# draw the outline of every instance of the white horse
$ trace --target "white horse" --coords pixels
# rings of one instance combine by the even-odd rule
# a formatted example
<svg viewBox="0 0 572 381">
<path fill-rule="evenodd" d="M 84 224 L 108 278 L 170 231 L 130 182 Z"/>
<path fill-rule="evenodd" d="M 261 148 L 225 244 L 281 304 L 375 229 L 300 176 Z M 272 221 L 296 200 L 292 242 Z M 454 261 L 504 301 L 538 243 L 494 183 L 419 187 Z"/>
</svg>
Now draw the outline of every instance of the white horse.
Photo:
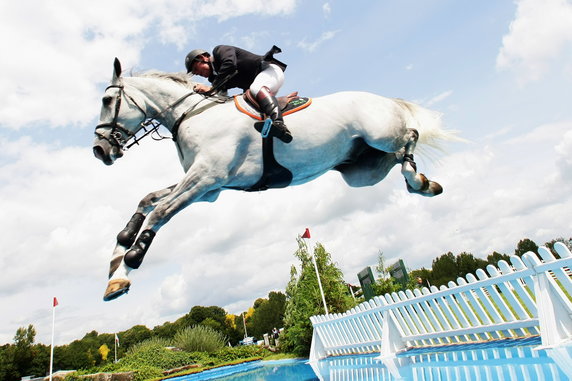
<svg viewBox="0 0 572 381">
<path fill-rule="evenodd" d="M 261 134 L 253 128 L 255 120 L 237 110 L 234 103 L 192 92 L 193 84 L 185 74 L 150 73 L 131 77 L 121 77 L 121 65 L 116 58 L 112 80 L 103 97 L 100 121 L 95 130 L 94 155 L 108 166 L 122 156 L 126 147 L 140 136 L 142 127 L 162 125 L 171 131 L 185 174 L 179 183 L 149 194 L 140 201 L 136 212 L 126 226 L 118 235 L 110 266 L 108 286 L 103 300 L 112 300 L 128 291 L 131 283 L 128 277 L 130 271 L 139 267 L 157 231 L 177 213 L 191 204 L 200 201 L 214 202 L 223 189 L 258 190 L 273 186 L 273 177 L 267 175 L 265 166 L 281 170 L 277 186 L 281 187 L 306 183 L 332 169 L 339 171 L 347 184 L 353 187 L 374 185 L 384 179 L 395 165 L 400 164 L 409 192 L 432 196 L 442 193 L 441 185 L 417 173 L 413 153 L 417 143 L 438 146 L 440 142 L 454 137 L 451 132 L 441 129 L 439 114 L 402 100 L 391 99 L 364 92 L 342 92 L 313 99 L 311 106 L 287 116 L 285 121 L 293 136 L 293 142 L 286 144 L 271 136 L 264 140 L 273 142 L 274 159 L 263 161 Z"/>
</svg>

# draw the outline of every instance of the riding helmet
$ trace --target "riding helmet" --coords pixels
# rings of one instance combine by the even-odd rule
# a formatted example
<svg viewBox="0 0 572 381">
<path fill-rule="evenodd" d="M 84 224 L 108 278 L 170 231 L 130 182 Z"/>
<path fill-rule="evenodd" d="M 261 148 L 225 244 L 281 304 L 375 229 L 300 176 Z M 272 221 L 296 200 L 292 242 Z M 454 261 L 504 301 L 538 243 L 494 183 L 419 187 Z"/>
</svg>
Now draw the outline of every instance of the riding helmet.
<svg viewBox="0 0 572 381">
<path fill-rule="evenodd" d="M 187 73 L 190 73 L 192 70 L 193 62 L 200 56 L 206 54 L 207 56 L 211 56 L 210 55 L 207 51 L 200 49 L 193 49 L 186 57 L 185 62 L 185 66 L 187 70 Z"/>
</svg>

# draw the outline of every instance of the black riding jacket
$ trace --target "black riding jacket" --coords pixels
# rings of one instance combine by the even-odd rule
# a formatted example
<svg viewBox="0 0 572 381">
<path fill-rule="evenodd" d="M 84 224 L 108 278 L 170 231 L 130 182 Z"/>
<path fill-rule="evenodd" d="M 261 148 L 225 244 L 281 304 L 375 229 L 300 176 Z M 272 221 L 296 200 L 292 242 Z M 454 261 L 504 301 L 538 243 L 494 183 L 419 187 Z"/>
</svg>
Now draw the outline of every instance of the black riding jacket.
<svg viewBox="0 0 572 381">
<path fill-rule="evenodd" d="M 273 58 L 273 53 L 277 53 L 281 50 L 275 47 L 263 56 L 254 54 L 241 48 L 225 45 L 218 45 L 213 50 L 213 61 L 212 63 L 213 71 L 208 80 L 212 83 L 213 87 L 219 90 L 225 90 L 233 88 L 239 88 L 245 91 L 248 89 L 262 69 L 265 62 L 278 64 L 285 71 L 286 65 Z M 228 77 L 234 74 L 234 76 L 224 82 Z"/>
</svg>

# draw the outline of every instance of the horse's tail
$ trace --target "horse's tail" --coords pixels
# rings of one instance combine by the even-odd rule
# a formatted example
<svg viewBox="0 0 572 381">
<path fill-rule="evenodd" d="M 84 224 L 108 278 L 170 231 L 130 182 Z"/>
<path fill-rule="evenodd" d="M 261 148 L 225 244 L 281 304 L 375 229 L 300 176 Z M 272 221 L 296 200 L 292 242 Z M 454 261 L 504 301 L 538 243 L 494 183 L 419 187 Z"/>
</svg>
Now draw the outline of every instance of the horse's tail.
<svg viewBox="0 0 572 381">
<path fill-rule="evenodd" d="M 457 131 L 444 129 L 442 126 L 442 113 L 428 109 L 413 103 L 400 99 L 395 98 L 393 99 L 404 111 L 405 122 L 407 127 L 416 129 L 419 133 L 419 137 L 416 152 L 429 157 L 433 156 L 430 151 L 436 151 L 445 152 L 444 143 L 448 141 L 455 141 L 459 142 L 465 140 L 459 137 Z M 426 148 L 430 148 L 428 151 Z"/>
</svg>

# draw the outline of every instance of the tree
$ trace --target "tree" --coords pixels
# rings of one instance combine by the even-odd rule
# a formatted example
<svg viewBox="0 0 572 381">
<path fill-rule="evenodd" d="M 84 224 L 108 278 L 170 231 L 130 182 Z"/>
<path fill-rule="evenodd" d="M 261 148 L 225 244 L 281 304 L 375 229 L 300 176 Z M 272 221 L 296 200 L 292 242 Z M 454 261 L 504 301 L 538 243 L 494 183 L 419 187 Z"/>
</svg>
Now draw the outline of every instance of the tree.
<svg viewBox="0 0 572 381">
<path fill-rule="evenodd" d="M 376 282 L 372 285 L 375 295 L 384 295 L 388 293 L 396 292 L 402 289 L 401 285 L 392 277 L 390 276 L 389 269 L 385 266 L 385 262 L 384 253 L 380 250 L 378 253 L 378 262 L 375 268 L 377 275 Z"/>
<path fill-rule="evenodd" d="M 414 287 L 425 287 L 430 288 L 431 285 L 433 285 L 432 273 L 431 270 L 425 268 L 421 268 L 421 269 L 414 270 L 409 273 L 410 280 L 414 282 L 417 285 Z M 418 281 L 420 278 L 421 282 L 419 283 Z"/>
<path fill-rule="evenodd" d="M 168 339 L 173 338 L 177 331 L 178 327 L 177 323 L 166 322 L 165 323 L 159 326 L 155 326 L 152 331 L 153 337 L 159 337 Z"/>
<path fill-rule="evenodd" d="M 531 252 L 536 253 L 538 256 L 538 247 L 535 242 L 527 238 L 525 238 L 518 242 L 518 243 L 514 254 L 520 257 L 524 254 L 530 251 Z"/>
<path fill-rule="evenodd" d="M 449 281 L 456 280 L 458 276 L 457 266 L 457 262 L 455 257 L 450 251 L 433 260 L 432 265 L 432 269 L 433 285 L 438 286 L 442 285 L 446 285 Z"/>
<path fill-rule="evenodd" d="M 14 341 L 13 362 L 15 370 L 20 376 L 24 376 L 29 375 L 28 372 L 31 366 L 34 357 L 33 346 L 35 340 L 36 332 L 34 326 L 30 324 L 27 328 L 22 327 L 18 328 L 14 337 Z"/>
<path fill-rule="evenodd" d="M 272 332 L 272 328 L 281 328 L 283 325 L 286 301 L 286 295 L 280 292 L 270 292 L 268 295 L 268 299 L 260 298 L 255 301 L 254 306 L 254 312 L 248 323 L 247 328 L 250 335 L 258 338 L 262 338 L 264 334 Z"/>
<path fill-rule="evenodd" d="M 475 258 L 472 254 L 464 252 L 459 254 L 456 258 L 457 268 L 457 272 L 458 276 L 464 276 L 469 273 L 474 274 L 477 269 L 484 269 L 488 264 L 488 262 L 484 260 L 479 258 Z"/>
<path fill-rule="evenodd" d="M 107 361 L 108 355 L 110 351 L 109 347 L 105 344 L 104 344 L 100 346 L 98 350 L 99 354 L 101 355 L 102 361 Z"/>
<path fill-rule="evenodd" d="M 189 313 L 180 318 L 174 324 L 176 331 L 183 329 L 187 327 L 202 324 L 210 327 L 225 335 L 233 344 L 237 336 L 236 329 L 232 327 L 231 323 L 227 321 L 227 313 L 223 308 L 216 306 L 211 306 L 207 307 L 201 306 L 193 306 Z"/>
<path fill-rule="evenodd" d="M 324 308 L 312 259 L 305 242 L 298 237 L 298 249 L 294 254 L 300 261 L 300 268 L 299 273 L 294 265 L 291 269 L 291 277 L 286 290 L 286 306 L 284 322 L 284 332 L 281 336 L 281 345 L 287 351 L 300 355 L 308 355 L 310 348 L 312 333 L 312 326 L 309 318 L 314 315 L 323 314 Z M 343 273 L 332 260 L 330 255 L 319 242 L 314 249 L 314 253 L 328 307 L 330 313 L 345 312 L 355 304 L 343 279 Z"/>
<path fill-rule="evenodd" d="M 510 256 L 506 254 L 502 254 L 495 251 L 493 253 L 487 256 L 487 262 L 492 265 L 495 266 L 497 265 L 499 261 L 503 260 L 510 264 Z"/>
<path fill-rule="evenodd" d="M 149 339 L 152 335 L 151 330 L 144 325 L 135 325 L 129 329 L 119 334 L 121 338 L 121 345 L 124 350 L 126 350 L 130 347 L 145 340 Z"/>
</svg>

